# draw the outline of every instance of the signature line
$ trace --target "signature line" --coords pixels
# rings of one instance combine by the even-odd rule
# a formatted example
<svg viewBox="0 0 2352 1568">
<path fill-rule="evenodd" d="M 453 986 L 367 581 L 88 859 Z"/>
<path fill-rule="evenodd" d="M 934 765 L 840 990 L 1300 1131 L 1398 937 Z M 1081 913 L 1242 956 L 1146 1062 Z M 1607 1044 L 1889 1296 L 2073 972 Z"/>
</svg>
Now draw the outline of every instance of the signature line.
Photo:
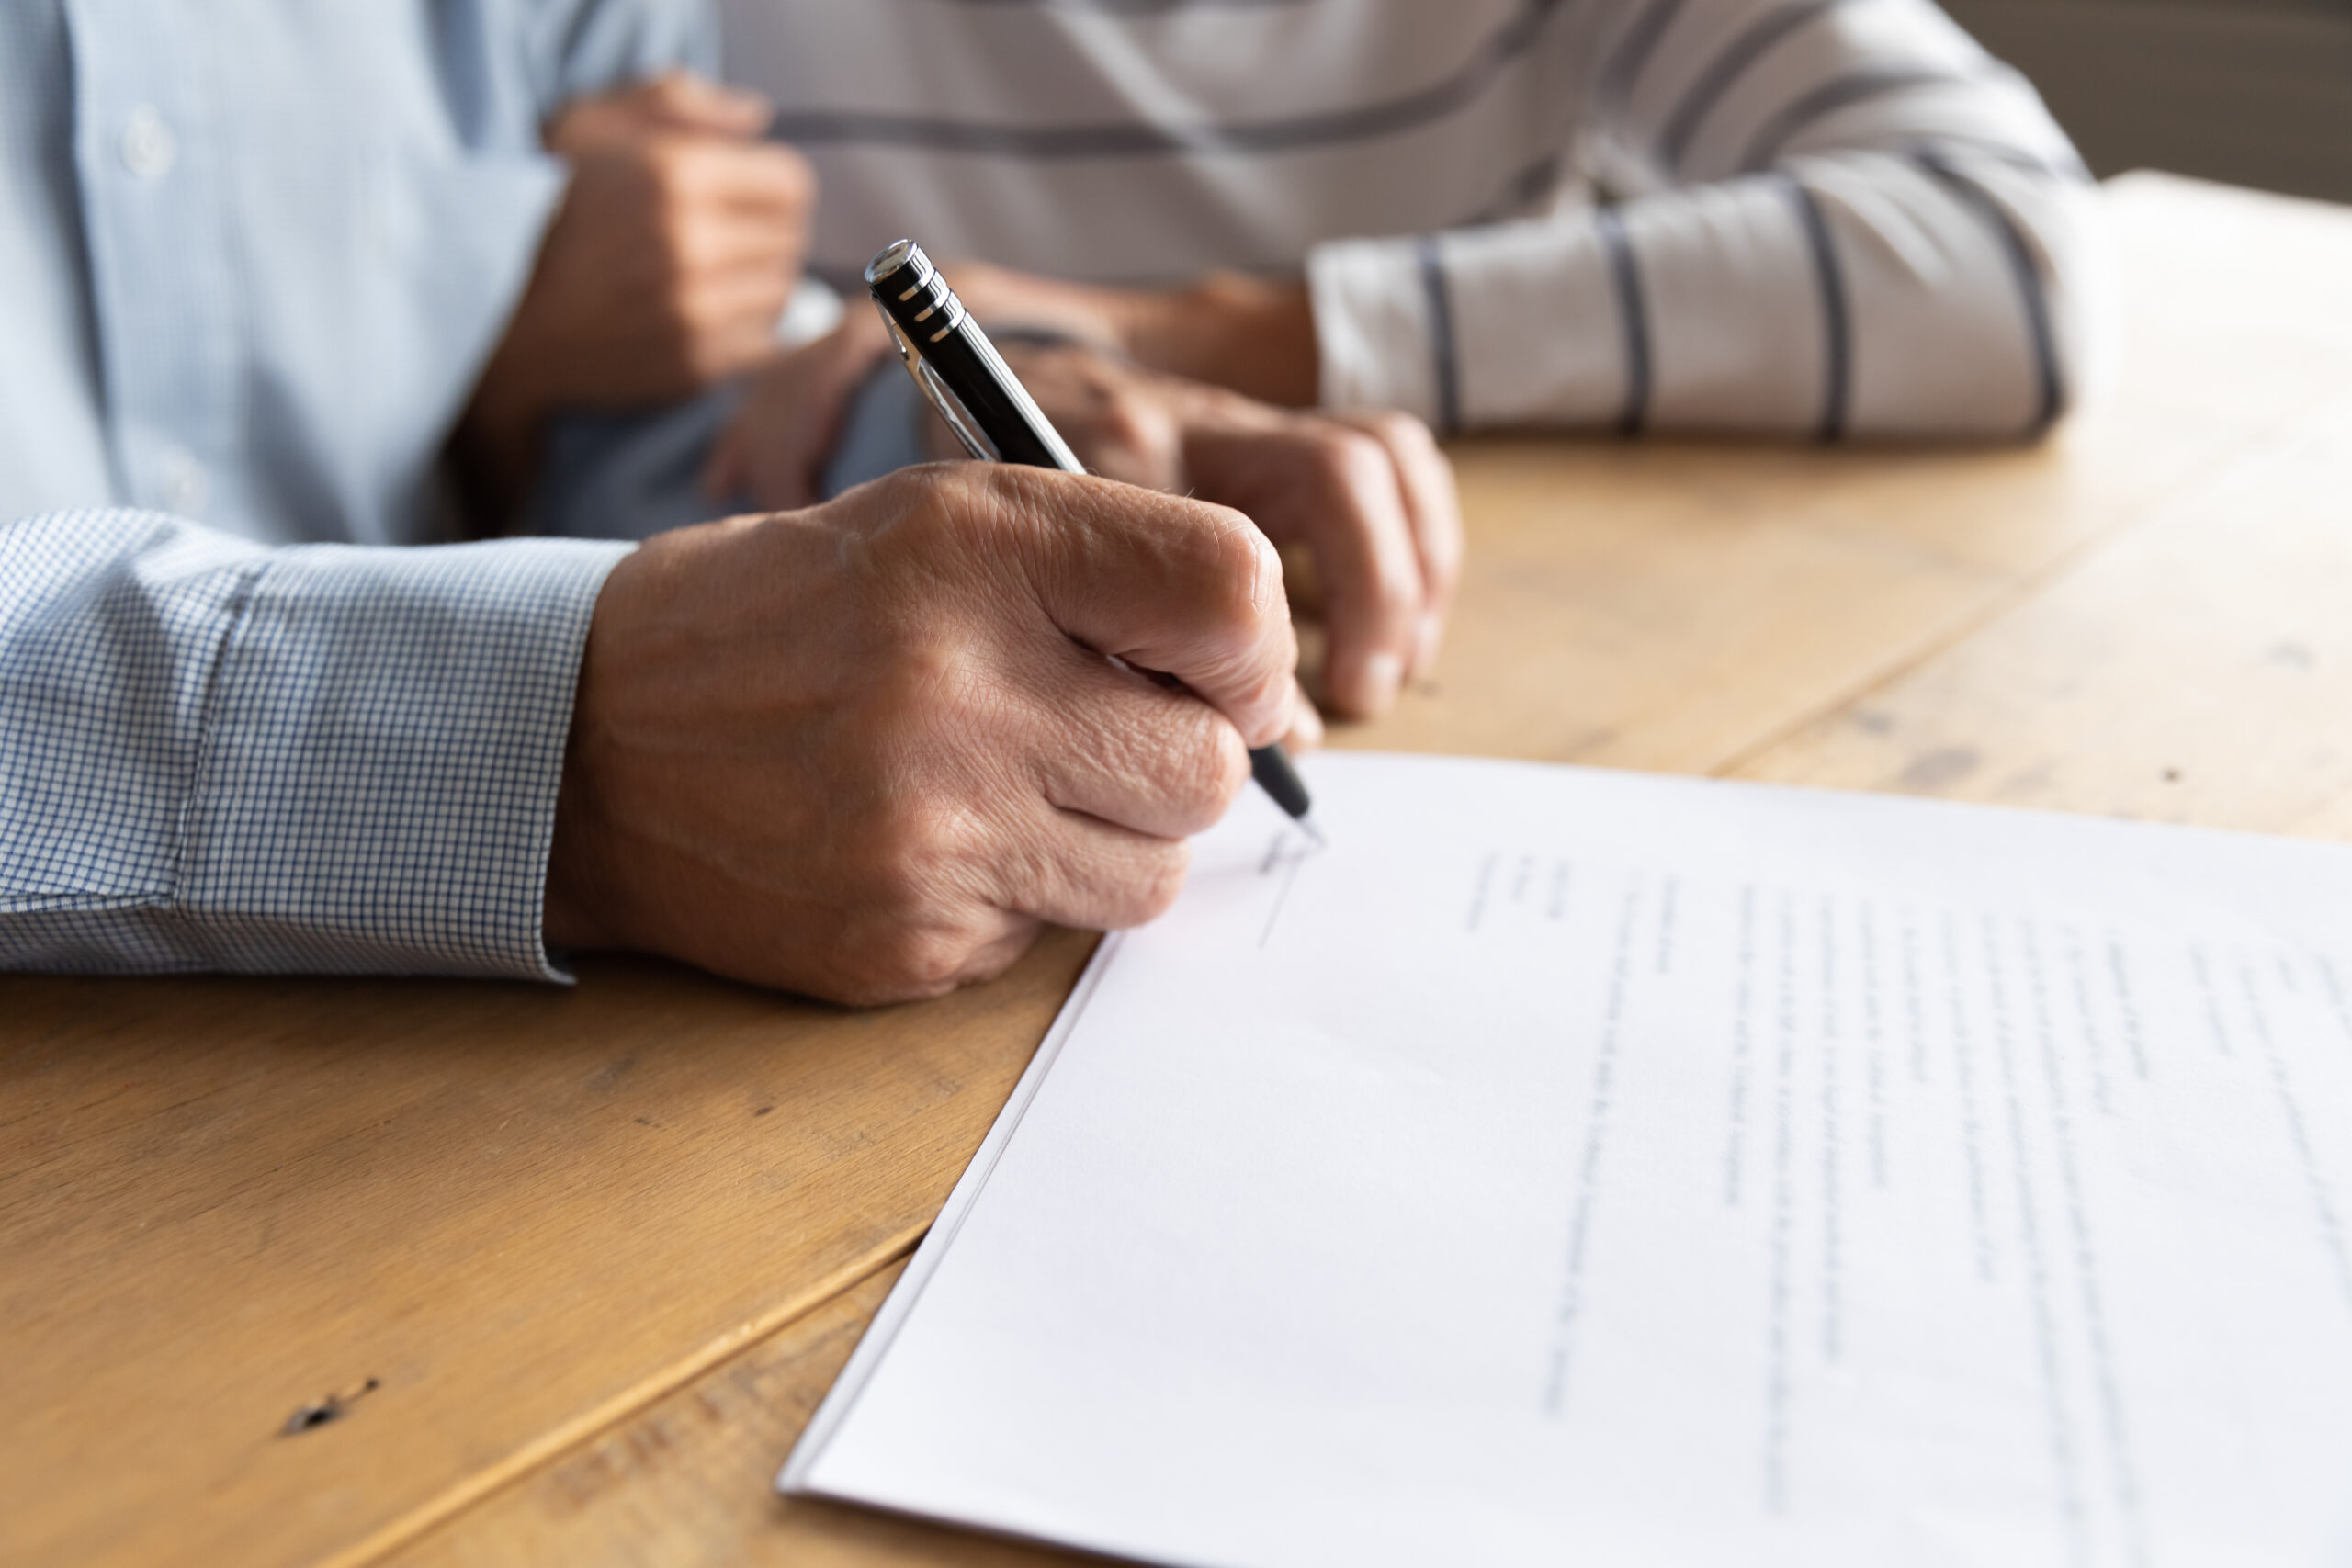
<svg viewBox="0 0 2352 1568">
<path fill-rule="evenodd" d="M 1303 852 L 1288 857 L 1283 881 L 1261 936 L 1259 945 L 1261 950 L 1267 946 L 1300 869 L 1307 856 Z"/>
</svg>

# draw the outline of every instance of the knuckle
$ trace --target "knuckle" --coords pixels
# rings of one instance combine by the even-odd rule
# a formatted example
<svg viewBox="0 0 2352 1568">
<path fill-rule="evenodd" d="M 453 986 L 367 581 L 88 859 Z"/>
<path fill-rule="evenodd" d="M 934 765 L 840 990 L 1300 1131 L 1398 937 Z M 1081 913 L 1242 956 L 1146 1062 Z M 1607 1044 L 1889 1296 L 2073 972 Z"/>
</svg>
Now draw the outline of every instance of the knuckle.
<svg viewBox="0 0 2352 1568">
<path fill-rule="evenodd" d="M 1121 769 L 1131 780 L 1139 800 L 1148 801 L 1156 830 L 1180 837 L 1204 831 L 1224 817 L 1249 781 L 1250 761 L 1239 731 L 1204 703 L 1173 696 L 1153 723 L 1136 727 L 1121 758 Z"/>
<path fill-rule="evenodd" d="M 1097 414 L 1103 437 L 1142 456 L 1163 461 L 1172 456 L 1176 432 L 1159 405 L 1129 387 L 1105 389 L 1100 395 Z"/>
<path fill-rule="evenodd" d="M 925 999 L 944 994 L 971 976 L 971 958 L 979 942 L 953 925 L 886 912 L 870 911 L 844 924 L 822 967 L 826 976 L 825 993 L 833 999 L 854 1006 L 866 1007 Z"/>
<path fill-rule="evenodd" d="M 1377 561 L 1367 596 L 1376 616 L 1393 626 L 1400 626 L 1419 614 L 1426 596 L 1416 565 L 1408 558 L 1391 558 L 1384 554 Z"/>
<path fill-rule="evenodd" d="M 1424 452 L 1434 454 L 1437 450 L 1436 439 L 1427 423 L 1418 417 L 1403 411 L 1389 410 L 1374 412 L 1366 422 L 1369 428 L 1378 438 L 1393 449 L 1402 452 Z"/>
<path fill-rule="evenodd" d="M 1008 939 L 1001 939 L 980 944 L 964 964 L 958 984 L 978 984 L 995 980 L 1011 969 L 1027 949 L 1035 932 L 1017 932 Z"/>
<path fill-rule="evenodd" d="M 1118 911 L 1114 926 L 1141 925 L 1159 917 L 1174 906 L 1184 886 L 1189 867 L 1189 846 L 1174 841 L 1148 855 L 1128 886 L 1125 907 Z"/>
<path fill-rule="evenodd" d="M 1014 470 L 962 464 L 926 465 L 896 472 L 894 490 L 903 494 L 903 513 L 910 520 L 926 528 L 957 530 L 968 525 L 984 492 Z"/>
<path fill-rule="evenodd" d="M 842 544 L 844 564 L 876 593 L 893 596 L 898 609 L 914 603 L 898 580 L 906 572 L 922 570 L 940 529 L 939 470 L 919 467 L 893 471 L 869 482 L 854 492 L 863 502 L 856 525 L 844 535 Z"/>
<path fill-rule="evenodd" d="M 1187 735 L 1180 741 L 1166 773 L 1171 803 L 1178 807 L 1185 833 L 1203 830 L 1225 816 L 1250 776 L 1248 751 L 1238 732 L 1216 715 L 1194 704 Z"/>
<path fill-rule="evenodd" d="M 1151 434 L 1145 413 L 1124 393 L 1111 393 L 1102 397 L 1088 413 L 1095 442 L 1123 456 L 1140 456 L 1146 449 Z"/>
<path fill-rule="evenodd" d="M 925 746 L 934 743 L 942 730 L 972 721 L 989 703 L 989 685 L 975 654 L 917 628 L 916 634 L 888 656 L 887 669 L 879 672 L 873 710 L 876 726 L 901 746 Z M 907 841 L 946 842 L 955 820 L 936 801 L 911 800 L 896 803 L 899 818 L 890 824 Z M 918 618 L 923 615 L 922 605 L 910 605 Z"/>
<path fill-rule="evenodd" d="M 1238 636 L 1255 632 L 1280 602 L 1281 563 L 1275 547 L 1246 515 L 1218 509 L 1220 514 L 1207 521 L 1200 534 L 1201 584 L 1204 610 L 1221 628 Z"/>
<path fill-rule="evenodd" d="M 917 515 L 932 507 L 940 479 L 938 470 L 919 466 L 893 470 L 874 481 L 867 491 L 880 503 L 879 517 L 894 522 Z"/>
<path fill-rule="evenodd" d="M 1334 426 L 1322 432 L 1317 442 L 1318 466 L 1324 479 L 1335 488 L 1353 496 L 1378 487 L 1394 484 L 1393 467 L 1386 451 L 1375 437 L 1361 430 Z"/>
<path fill-rule="evenodd" d="M 971 476 L 962 470 L 970 465 L 928 465 L 890 475 L 885 499 L 892 541 L 908 551 L 909 563 L 919 570 L 927 562 L 966 547 L 980 531 L 984 507 Z"/>
<path fill-rule="evenodd" d="M 966 833 L 960 812 L 932 799 L 899 798 L 886 803 L 868 825 L 857 876 L 862 902 L 892 918 L 895 927 L 910 929 L 928 924 L 954 888 Z"/>
<path fill-rule="evenodd" d="M 928 924 L 910 924 L 899 926 L 885 941 L 881 953 L 888 976 L 900 994 L 913 998 L 938 996 L 955 988 L 964 978 L 978 944 L 970 934 L 956 927 Z"/>
</svg>

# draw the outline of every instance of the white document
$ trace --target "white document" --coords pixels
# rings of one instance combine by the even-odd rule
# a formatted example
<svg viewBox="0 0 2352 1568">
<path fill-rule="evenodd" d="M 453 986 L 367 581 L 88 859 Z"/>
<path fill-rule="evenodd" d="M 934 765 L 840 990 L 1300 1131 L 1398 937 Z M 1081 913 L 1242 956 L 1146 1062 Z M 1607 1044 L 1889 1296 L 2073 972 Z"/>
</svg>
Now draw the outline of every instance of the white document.
<svg viewBox="0 0 2352 1568">
<path fill-rule="evenodd" d="M 1506 763 L 1327 754 L 1308 773 L 1332 847 L 1317 854 L 1255 798 L 1198 843 L 1189 889 L 1163 920 L 1105 942 L 971 1168 L 780 1476 L 779 1485 L 1172 1564 L 2344 1564 L 2352 1556 L 2352 851 L 2330 846 L 1862 796 Z"/>
</svg>

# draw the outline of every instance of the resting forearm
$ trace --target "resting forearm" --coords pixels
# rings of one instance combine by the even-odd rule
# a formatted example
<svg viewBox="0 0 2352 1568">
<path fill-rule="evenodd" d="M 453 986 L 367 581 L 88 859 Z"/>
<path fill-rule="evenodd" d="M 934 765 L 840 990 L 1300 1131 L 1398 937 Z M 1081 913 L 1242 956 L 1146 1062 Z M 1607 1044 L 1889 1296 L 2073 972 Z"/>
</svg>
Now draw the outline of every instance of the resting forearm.
<svg viewBox="0 0 2352 1568">
<path fill-rule="evenodd" d="M 542 886 L 578 658 L 599 584 L 621 547 L 535 541 L 408 551 L 317 547 L 271 551 L 153 513 L 63 513 L 0 529 L 0 724 L 13 738 L 0 758 L 0 965 L 95 973 L 191 970 L 450 973 L 558 979 L 540 942 Z"/>
<path fill-rule="evenodd" d="M 1959 155 L 1937 167 L 1876 153 L 1807 159 L 1785 171 L 1631 201 L 1617 209 L 1406 242 L 1369 242 L 1319 252 L 1315 275 L 1327 402 L 1405 406 L 1444 426 L 1554 424 L 1621 430 L 1730 430 L 1809 435 L 2005 437 L 2040 433 L 2083 380 L 2098 271 L 2096 193 L 2064 178 Z"/>
<path fill-rule="evenodd" d="M 1402 405 L 1444 426 L 1561 424 L 1622 429 L 1724 429 L 1811 434 L 2014 436 L 2044 429 L 2086 378 L 2102 287 L 2096 197 L 2070 147 L 2029 89 L 1931 8 L 1920 6 L 1785 6 L 1756 0 L 1628 8 L 1602 62 L 1589 129 L 1595 163 L 1623 196 L 1618 206 L 1412 238 L 1339 243 L 1318 248 L 1310 265 L 1326 403 Z"/>
</svg>

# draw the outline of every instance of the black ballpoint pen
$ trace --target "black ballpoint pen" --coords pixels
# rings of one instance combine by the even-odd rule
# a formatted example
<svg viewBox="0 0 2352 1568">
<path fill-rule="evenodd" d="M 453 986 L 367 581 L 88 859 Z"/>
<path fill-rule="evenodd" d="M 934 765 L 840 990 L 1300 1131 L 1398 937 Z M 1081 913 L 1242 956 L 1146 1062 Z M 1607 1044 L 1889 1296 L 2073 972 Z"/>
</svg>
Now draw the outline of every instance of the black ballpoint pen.
<svg viewBox="0 0 2352 1568">
<path fill-rule="evenodd" d="M 1082 472 L 1086 471 L 919 245 L 902 238 L 878 254 L 865 271 L 865 280 L 911 376 L 975 458 Z M 1279 744 L 1250 749 L 1251 776 L 1278 806 L 1319 842 L 1321 836 L 1309 816 L 1311 803 L 1306 788 Z"/>
</svg>

